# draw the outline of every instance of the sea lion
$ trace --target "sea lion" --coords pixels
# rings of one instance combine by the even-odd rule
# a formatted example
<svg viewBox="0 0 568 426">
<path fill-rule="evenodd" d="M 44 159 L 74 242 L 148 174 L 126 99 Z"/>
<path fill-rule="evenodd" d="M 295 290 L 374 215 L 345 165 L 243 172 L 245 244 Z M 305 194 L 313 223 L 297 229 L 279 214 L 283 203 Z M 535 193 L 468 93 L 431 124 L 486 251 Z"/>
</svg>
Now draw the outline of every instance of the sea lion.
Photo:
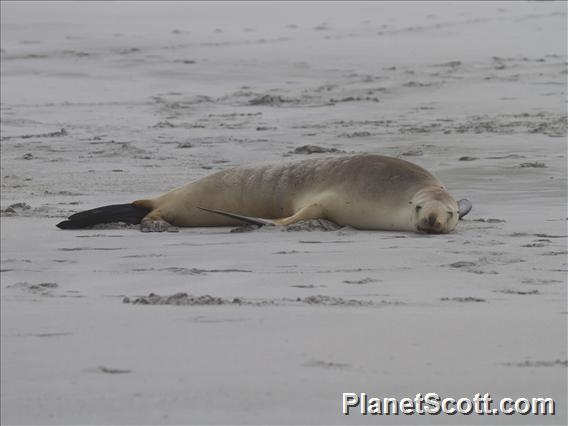
<svg viewBox="0 0 568 426">
<path fill-rule="evenodd" d="M 438 234 L 451 232 L 456 226 L 459 219 L 469 212 L 471 205 L 467 200 L 461 200 L 459 205 L 436 177 L 421 167 L 402 159 L 374 154 L 359 154 L 309 159 L 301 161 L 237 167 L 217 172 L 152 199 L 138 200 L 128 204 L 108 206 L 77 213 L 56 225 L 63 229 L 78 229 L 96 224 L 121 221 L 132 224 L 141 223 L 141 231 L 164 231 L 172 227 L 234 226 L 246 222 L 262 225 L 286 225 L 308 219 L 327 219 L 340 225 L 369 230 L 410 231 Z"/>
</svg>

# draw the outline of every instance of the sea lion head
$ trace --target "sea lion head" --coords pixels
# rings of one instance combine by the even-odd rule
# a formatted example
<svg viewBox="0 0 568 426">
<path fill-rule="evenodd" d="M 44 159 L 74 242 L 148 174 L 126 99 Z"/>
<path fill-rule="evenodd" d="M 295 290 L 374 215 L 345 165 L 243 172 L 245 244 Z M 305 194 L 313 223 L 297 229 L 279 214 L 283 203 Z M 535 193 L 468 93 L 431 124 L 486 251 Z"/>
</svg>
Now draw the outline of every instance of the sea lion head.
<svg viewBox="0 0 568 426">
<path fill-rule="evenodd" d="M 426 187 L 416 193 L 410 202 L 413 209 L 413 218 L 416 229 L 419 232 L 431 234 L 442 234 L 451 232 L 456 226 L 459 220 L 458 205 L 444 187 Z"/>
</svg>

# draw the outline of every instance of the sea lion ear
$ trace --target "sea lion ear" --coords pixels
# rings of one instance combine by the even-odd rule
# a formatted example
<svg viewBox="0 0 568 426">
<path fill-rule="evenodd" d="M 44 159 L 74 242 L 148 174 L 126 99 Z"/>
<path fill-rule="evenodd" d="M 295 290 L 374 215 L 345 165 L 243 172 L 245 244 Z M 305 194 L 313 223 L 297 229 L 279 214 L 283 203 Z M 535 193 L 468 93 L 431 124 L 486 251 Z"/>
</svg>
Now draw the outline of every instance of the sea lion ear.
<svg viewBox="0 0 568 426">
<path fill-rule="evenodd" d="M 465 199 L 462 199 L 457 202 L 458 206 L 458 209 L 459 219 L 461 219 L 465 216 L 470 212 L 472 208 L 472 204 L 469 200 Z"/>
</svg>

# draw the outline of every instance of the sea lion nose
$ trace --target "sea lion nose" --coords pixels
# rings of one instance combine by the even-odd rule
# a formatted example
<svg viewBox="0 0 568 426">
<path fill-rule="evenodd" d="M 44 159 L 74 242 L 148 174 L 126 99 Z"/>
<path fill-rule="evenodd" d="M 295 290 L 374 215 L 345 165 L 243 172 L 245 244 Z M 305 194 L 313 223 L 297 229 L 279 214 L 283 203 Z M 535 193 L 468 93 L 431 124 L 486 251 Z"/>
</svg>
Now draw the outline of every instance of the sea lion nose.
<svg viewBox="0 0 568 426">
<path fill-rule="evenodd" d="M 430 214 L 428 220 L 428 222 L 430 226 L 434 226 L 437 218 L 435 214 Z"/>
</svg>

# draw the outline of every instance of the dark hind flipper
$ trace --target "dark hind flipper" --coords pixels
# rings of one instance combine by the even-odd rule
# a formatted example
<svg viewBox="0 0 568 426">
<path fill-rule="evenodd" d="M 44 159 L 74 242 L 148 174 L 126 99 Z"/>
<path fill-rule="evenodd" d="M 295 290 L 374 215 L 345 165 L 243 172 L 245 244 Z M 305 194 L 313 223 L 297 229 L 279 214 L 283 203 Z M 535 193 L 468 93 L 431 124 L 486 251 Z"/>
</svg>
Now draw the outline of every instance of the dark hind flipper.
<svg viewBox="0 0 568 426">
<path fill-rule="evenodd" d="M 122 222 L 128 224 L 139 224 L 149 211 L 148 209 L 130 203 L 124 204 L 110 205 L 88 210 L 71 215 L 68 219 L 57 224 L 60 229 L 80 229 L 89 227 L 93 225 L 116 222 Z"/>
<path fill-rule="evenodd" d="M 472 204 L 469 200 L 465 199 L 461 199 L 456 203 L 458 204 L 459 218 L 461 219 L 465 216 L 470 212 L 472 208 Z"/>
<path fill-rule="evenodd" d="M 210 209 L 201 207 L 197 207 L 201 210 L 217 214 L 231 218 L 243 221 L 243 222 L 260 226 L 273 225 L 277 224 L 275 222 L 268 219 L 265 219 L 245 216 L 216 209 Z"/>
</svg>

